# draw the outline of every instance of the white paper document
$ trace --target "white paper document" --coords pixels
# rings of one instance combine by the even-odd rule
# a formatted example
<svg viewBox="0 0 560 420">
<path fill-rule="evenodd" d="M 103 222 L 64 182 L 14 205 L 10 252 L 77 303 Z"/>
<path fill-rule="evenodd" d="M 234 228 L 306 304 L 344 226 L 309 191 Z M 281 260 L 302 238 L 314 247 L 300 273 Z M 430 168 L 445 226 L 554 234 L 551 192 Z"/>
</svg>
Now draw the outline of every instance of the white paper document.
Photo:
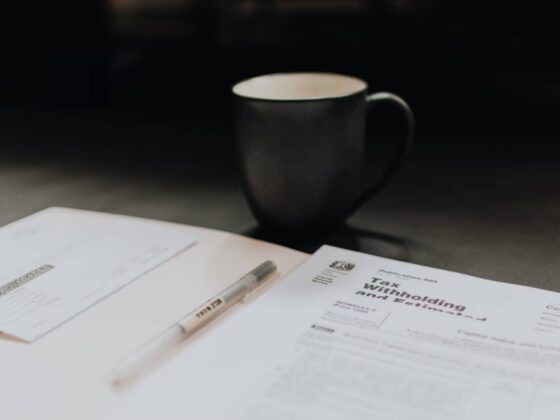
<svg viewBox="0 0 560 420">
<path fill-rule="evenodd" d="M 560 411 L 560 293 L 496 282 L 325 246 L 298 268 L 260 297 L 185 345 L 161 367 L 130 388 L 122 402 L 111 410 L 109 419 L 236 419 L 240 420 L 349 419 L 417 420 L 458 419 L 558 420 Z"/>
<path fill-rule="evenodd" d="M 0 254 L 2 258 L 0 269 L 0 332 L 31 342 L 140 276 L 164 262 L 194 243 L 193 237 L 176 231 L 173 227 L 162 226 L 138 219 L 67 209 L 51 208 L 0 228 Z"/>
</svg>

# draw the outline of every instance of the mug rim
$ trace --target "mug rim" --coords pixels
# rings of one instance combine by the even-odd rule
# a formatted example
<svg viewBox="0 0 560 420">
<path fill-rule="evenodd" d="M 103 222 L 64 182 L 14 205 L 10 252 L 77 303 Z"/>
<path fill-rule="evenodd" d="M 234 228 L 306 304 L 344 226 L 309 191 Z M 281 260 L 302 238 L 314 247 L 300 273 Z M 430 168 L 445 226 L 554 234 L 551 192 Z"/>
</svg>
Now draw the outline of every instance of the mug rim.
<svg viewBox="0 0 560 420">
<path fill-rule="evenodd" d="M 311 71 L 309 72 L 280 72 L 272 73 L 256 76 L 242 80 L 233 85 L 231 89 L 232 93 L 240 98 L 265 101 L 280 102 L 300 102 L 325 100 L 350 97 L 368 91 L 368 85 L 366 81 L 357 77 L 339 73 L 329 72 L 317 72 Z M 337 92 L 336 90 L 329 94 L 323 94 L 298 96 L 263 94 L 259 95 L 250 92 L 250 84 L 268 79 L 300 77 L 307 77 L 317 76 L 320 78 L 335 78 L 350 84 L 346 89 L 340 88 Z"/>
</svg>

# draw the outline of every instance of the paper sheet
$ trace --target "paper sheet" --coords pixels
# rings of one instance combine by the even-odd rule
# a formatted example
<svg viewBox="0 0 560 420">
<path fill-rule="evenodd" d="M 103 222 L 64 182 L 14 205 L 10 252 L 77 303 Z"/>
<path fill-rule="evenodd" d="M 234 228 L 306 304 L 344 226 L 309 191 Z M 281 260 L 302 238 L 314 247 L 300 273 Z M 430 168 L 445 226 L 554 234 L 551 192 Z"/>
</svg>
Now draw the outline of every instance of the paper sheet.
<svg viewBox="0 0 560 420">
<path fill-rule="evenodd" d="M 127 396 L 107 415 L 109 419 L 271 419 L 382 419 L 387 420 L 420 419 L 530 419 L 534 420 L 557 419 L 560 411 L 560 294 L 527 287 L 512 285 L 366 255 L 325 246 L 263 296 L 209 330 L 201 339 L 185 344 L 174 358 L 129 391 Z"/>
<path fill-rule="evenodd" d="M 155 267 L 164 262 L 194 243 L 194 237 L 176 231 L 173 227 L 159 226 L 131 218 L 117 216 L 101 218 L 92 217 L 90 213 L 70 210 L 47 209 L 0 229 L 0 253 L 3 263 L 0 267 L 0 332 L 31 342 Z"/>
</svg>

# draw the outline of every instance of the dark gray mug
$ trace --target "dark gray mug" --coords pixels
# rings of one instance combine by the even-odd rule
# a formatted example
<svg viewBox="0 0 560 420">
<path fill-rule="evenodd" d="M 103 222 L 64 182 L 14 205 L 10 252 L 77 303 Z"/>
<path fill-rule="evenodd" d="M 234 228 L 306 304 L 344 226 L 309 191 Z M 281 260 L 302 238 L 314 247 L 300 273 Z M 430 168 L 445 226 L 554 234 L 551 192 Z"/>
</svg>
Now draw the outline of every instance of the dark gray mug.
<svg viewBox="0 0 560 420">
<path fill-rule="evenodd" d="M 354 77 L 327 73 L 279 73 L 249 79 L 234 85 L 237 140 L 246 194 L 251 208 L 262 227 L 277 234 L 323 234 L 339 226 L 362 204 L 385 185 L 394 175 L 412 141 L 414 129 L 414 115 L 404 100 L 394 94 L 383 92 L 367 95 L 367 82 Z M 360 190 L 365 139 L 366 104 L 375 105 L 388 102 L 396 104 L 404 114 L 409 132 L 402 141 L 393 161 L 377 183 L 365 191 Z"/>
</svg>

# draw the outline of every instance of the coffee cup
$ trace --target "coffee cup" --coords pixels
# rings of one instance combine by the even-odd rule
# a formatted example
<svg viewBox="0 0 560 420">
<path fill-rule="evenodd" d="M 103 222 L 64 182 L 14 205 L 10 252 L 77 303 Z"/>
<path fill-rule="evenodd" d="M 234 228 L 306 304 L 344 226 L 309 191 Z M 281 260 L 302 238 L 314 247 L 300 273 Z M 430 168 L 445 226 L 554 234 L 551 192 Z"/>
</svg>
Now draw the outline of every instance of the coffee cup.
<svg viewBox="0 0 560 420">
<path fill-rule="evenodd" d="M 279 73 L 256 77 L 237 83 L 233 88 L 237 145 L 246 195 L 254 215 L 265 230 L 282 235 L 317 235 L 327 233 L 338 227 L 367 200 L 385 186 L 393 178 L 412 142 L 414 130 L 414 117 L 410 108 L 402 98 L 389 92 L 368 93 L 368 84 L 357 77 L 328 73 Z M 366 109 L 390 102 L 403 112 L 408 134 L 400 140 L 396 154 L 382 176 L 368 188 L 361 190 L 366 139 Z"/>
</svg>

